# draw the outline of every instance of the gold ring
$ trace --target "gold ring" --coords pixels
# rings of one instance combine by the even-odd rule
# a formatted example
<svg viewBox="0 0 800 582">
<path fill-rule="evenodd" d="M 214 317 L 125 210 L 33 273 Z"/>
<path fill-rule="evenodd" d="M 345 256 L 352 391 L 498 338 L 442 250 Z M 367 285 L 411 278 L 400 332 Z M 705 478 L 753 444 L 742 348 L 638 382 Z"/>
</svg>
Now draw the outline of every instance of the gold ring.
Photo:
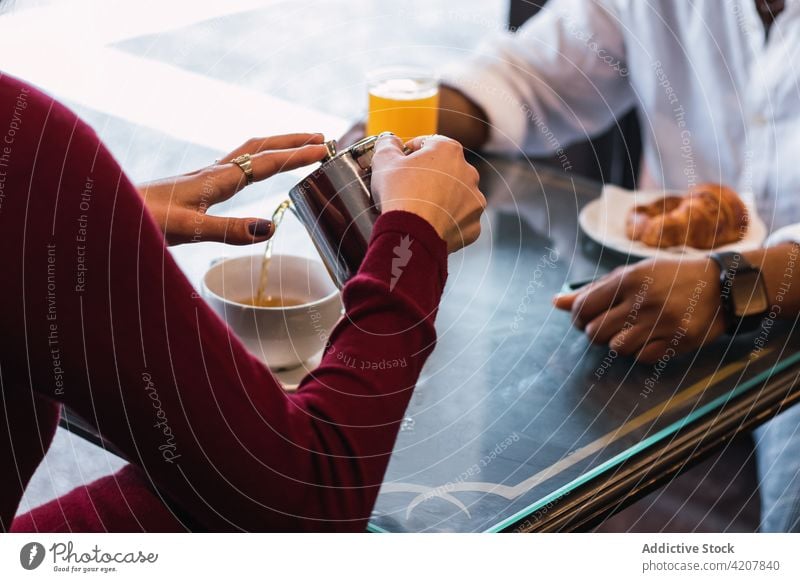
<svg viewBox="0 0 800 582">
<path fill-rule="evenodd" d="M 240 167 L 244 174 L 246 178 L 246 184 L 249 185 L 253 183 L 254 177 L 251 160 L 251 154 L 245 153 L 230 161 Z"/>
</svg>

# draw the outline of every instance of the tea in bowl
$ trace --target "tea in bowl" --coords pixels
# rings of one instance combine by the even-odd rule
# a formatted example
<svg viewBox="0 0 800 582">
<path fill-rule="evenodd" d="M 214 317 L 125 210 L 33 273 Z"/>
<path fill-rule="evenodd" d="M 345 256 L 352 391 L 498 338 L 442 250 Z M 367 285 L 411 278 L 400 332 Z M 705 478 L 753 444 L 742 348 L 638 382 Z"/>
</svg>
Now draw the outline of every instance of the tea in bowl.
<svg viewBox="0 0 800 582">
<path fill-rule="evenodd" d="M 339 292 L 322 263 L 304 257 L 282 254 L 272 256 L 269 262 L 267 284 L 259 294 L 262 276 L 263 255 L 251 255 L 219 260 L 212 265 L 202 279 L 201 291 L 205 300 L 225 321 L 251 353 L 265 361 L 274 370 L 296 367 L 318 353 L 324 348 L 331 331 L 342 315 L 342 305 Z"/>
</svg>

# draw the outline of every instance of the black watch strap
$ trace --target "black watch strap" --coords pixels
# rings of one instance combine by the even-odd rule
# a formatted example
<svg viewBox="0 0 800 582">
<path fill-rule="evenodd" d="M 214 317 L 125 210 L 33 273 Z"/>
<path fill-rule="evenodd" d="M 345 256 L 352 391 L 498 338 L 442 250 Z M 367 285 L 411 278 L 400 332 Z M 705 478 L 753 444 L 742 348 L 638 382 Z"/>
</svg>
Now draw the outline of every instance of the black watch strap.
<svg viewBox="0 0 800 582">
<path fill-rule="evenodd" d="M 726 333 L 730 334 L 752 332 L 759 328 L 760 324 L 767 312 L 767 299 L 766 288 L 760 270 L 751 264 L 739 252 L 722 252 L 710 254 L 710 258 L 716 262 L 720 269 L 720 294 L 722 309 L 725 317 Z"/>
</svg>

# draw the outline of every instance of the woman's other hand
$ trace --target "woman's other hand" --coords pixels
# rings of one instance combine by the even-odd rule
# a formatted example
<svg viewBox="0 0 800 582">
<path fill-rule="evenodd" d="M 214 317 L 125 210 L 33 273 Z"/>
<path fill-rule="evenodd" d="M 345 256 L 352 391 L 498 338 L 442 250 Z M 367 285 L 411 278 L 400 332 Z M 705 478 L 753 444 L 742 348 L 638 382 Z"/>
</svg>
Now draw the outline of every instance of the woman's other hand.
<svg viewBox="0 0 800 582">
<path fill-rule="evenodd" d="M 479 175 L 476 169 L 465 160 L 462 146 L 454 140 L 438 135 L 418 137 L 405 144 L 394 135 L 384 134 L 377 140 L 372 165 L 372 189 L 383 212 L 401 210 L 416 214 L 430 223 L 439 235 L 447 244 L 448 252 L 454 252 L 476 240 L 480 233 L 480 217 L 486 206 L 486 199 L 478 188 Z M 404 147 L 411 151 L 407 156 L 404 152 Z"/>
<path fill-rule="evenodd" d="M 159 225 L 168 243 L 172 245 L 190 242 L 211 241 L 242 245 L 262 242 L 273 234 L 273 224 L 268 220 L 251 217 L 239 218 L 213 216 L 206 213 L 212 206 L 228 199 L 247 185 L 247 179 L 243 171 L 233 160 L 242 154 L 250 154 L 254 183 L 281 172 L 298 168 L 321 160 L 326 154 L 322 134 L 291 134 L 264 138 L 253 138 L 213 165 L 194 172 L 141 185 L 139 189 L 148 209 Z"/>
</svg>

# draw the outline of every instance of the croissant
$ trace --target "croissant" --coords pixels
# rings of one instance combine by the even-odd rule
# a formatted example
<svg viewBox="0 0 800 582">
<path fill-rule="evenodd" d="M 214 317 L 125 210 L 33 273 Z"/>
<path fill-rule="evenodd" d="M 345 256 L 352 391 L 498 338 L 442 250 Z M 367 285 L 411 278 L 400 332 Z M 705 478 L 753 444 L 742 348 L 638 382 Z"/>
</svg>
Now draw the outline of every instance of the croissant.
<svg viewBox="0 0 800 582">
<path fill-rule="evenodd" d="M 626 223 L 626 234 L 632 240 L 639 241 L 651 247 L 687 246 L 699 249 L 710 249 L 740 240 L 746 233 L 749 221 L 746 206 L 738 195 L 731 189 L 723 185 L 710 183 L 695 186 L 684 196 L 668 196 L 649 204 L 634 206 L 629 212 Z"/>
</svg>

